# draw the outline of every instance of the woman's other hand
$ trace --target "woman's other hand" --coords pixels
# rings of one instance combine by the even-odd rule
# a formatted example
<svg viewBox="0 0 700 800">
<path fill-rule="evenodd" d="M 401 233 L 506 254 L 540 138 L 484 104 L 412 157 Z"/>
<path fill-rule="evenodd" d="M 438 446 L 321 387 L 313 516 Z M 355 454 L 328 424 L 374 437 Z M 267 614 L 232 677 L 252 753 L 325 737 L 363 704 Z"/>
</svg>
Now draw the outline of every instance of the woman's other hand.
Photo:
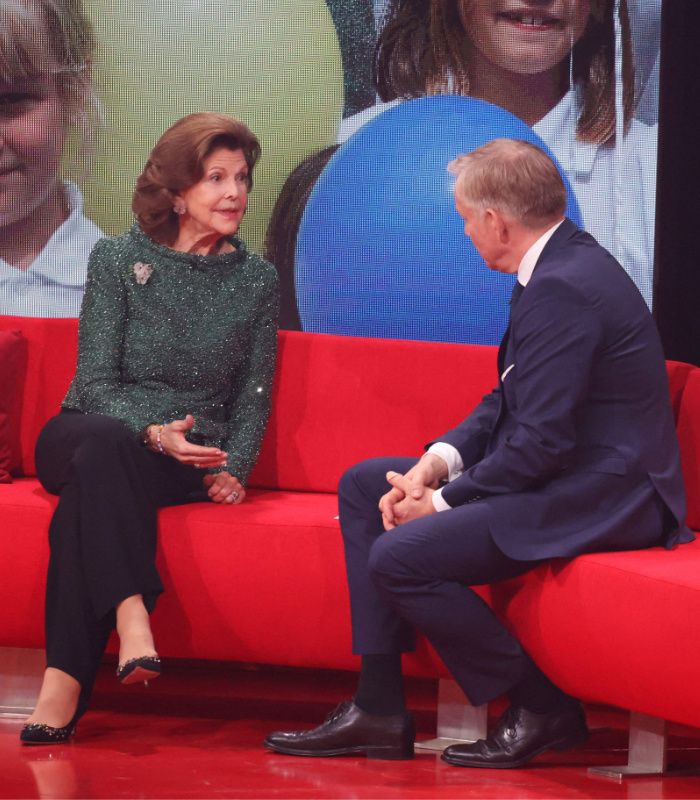
<svg viewBox="0 0 700 800">
<path fill-rule="evenodd" d="M 234 476 L 229 473 L 224 471 L 216 474 L 208 474 L 204 476 L 203 481 L 204 486 L 208 489 L 208 495 L 213 502 L 220 503 L 237 504 L 242 502 L 245 497 L 245 490 L 239 480 Z"/>
<path fill-rule="evenodd" d="M 207 468 L 224 466 L 227 461 L 227 454 L 218 448 L 193 444 L 186 439 L 186 434 L 194 425 L 194 417 L 189 414 L 182 420 L 175 420 L 163 426 L 160 432 L 160 441 L 164 454 L 171 456 L 181 462 L 199 468 Z M 151 433 L 151 443 L 155 437 Z"/>
</svg>

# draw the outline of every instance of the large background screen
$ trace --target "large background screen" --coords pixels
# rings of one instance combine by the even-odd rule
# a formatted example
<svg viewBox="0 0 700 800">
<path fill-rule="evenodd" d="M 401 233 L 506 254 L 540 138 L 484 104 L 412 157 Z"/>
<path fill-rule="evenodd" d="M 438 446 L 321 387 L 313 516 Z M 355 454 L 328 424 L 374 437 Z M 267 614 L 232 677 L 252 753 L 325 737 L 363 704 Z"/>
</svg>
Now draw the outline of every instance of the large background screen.
<svg viewBox="0 0 700 800">
<path fill-rule="evenodd" d="M 46 316 L 77 316 L 89 250 L 100 235 L 121 232 L 131 224 L 130 198 L 137 177 L 159 135 L 178 118 L 193 111 L 222 111 L 240 118 L 259 136 L 263 150 L 241 234 L 250 248 L 266 254 L 279 269 L 283 292 L 283 326 L 321 332 L 488 343 L 500 340 L 512 278 L 489 272 L 465 236 L 452 202 L 448 163 L 457 155 L 500 135 L 535 141 L 555 157 L 568 186 L 568 214 L 614 254 L 652 305 L 657 138 L 660 0 L 374 0 L 156 0 L 84 0 L 84 10 L 94 29 L 94 40 L 81 27 L 74 0 L 2 0 L 0 42 L 0 313 Z M 56 53 L 55 33 L 60 27 L 63 44 Z"/>
</svg>

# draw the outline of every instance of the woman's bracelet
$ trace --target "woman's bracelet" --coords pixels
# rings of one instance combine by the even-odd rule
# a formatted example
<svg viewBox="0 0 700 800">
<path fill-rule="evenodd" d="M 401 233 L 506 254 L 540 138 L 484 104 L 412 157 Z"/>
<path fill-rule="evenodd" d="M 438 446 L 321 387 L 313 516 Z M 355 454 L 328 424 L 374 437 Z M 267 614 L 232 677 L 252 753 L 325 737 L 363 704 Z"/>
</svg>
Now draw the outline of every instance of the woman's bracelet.
<svg viewBox="0 0 700 800">
<path fill-rule="evenodd" d="M 165 426 L 164 424 L 160 424 L 157 431 L 156 436 L 156 449 L 161 455 L 165 455 L 165 451 L 161 440 L 161 436 Z"/>
<path fill-rule="evenodd" d="M 163 446 L 161 437 L 165 424 L 150 423 L 143 429 L 141 437 L 143 444 L 155 452 L 157 452 L 162 455 L 166 454 Z M 152 439 L 151 430 L 153 427 L 157 428 L 155 439 L 155 443 Z"/>
</svg>

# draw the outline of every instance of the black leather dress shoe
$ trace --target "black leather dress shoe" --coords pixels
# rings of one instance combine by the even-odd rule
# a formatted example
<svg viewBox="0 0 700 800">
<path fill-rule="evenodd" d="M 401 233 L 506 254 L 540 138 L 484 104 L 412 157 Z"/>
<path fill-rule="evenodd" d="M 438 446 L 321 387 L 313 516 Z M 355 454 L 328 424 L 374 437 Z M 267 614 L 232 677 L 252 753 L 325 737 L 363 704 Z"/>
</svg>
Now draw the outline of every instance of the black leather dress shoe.
<svg viewBox="0 0 700 800">
<path fill-rule="evenodd" d="M 510 707 L 499 720 L 494 731 L 489 737 L 470 744 L 452 745 L 446 748 L 441 757 L 447 763 L 458 766 L 484 768 L 517 768 L 524 765 L 537 755 L 547 750 L 564 750 L 582 744 L 589 737 L 583 710 L 577 703 L 562 711 L 540 714 L 518 707 Z"/>
<path fill-rule="evenodd" d="M 277 752 L 292 755 L 319 757 L 364 754 L 370 759 L 405 760 L 413 758 L 414 753 L 415 729 L 414 720 L 408 712 L 387 716 L 374 715 L 364 712 L 351 701 L 345 701 L 338 706 L 320 726 L 308 731 L 274 732 L 267 736 L 264 743 L 266 747 Z"/>
</svg>

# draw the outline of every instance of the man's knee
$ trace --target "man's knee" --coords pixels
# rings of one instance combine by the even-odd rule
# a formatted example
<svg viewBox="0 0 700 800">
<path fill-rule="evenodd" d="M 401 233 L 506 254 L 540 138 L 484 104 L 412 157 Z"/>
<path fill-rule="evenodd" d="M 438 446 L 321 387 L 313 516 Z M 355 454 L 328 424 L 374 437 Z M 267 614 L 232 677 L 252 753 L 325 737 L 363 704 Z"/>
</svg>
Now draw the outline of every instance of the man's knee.
<svg viewBox="0 0 700 800">
<path fill-rule="evenodd" d="M 340 479 L 338 492 L 341 499 L 353 498 L 359 494 L 372 499 L 373 502 L 378 501 L 391 487 L 386 478 L 386 473 L 391 470 L 405 472 L 415 463 L 415 459 L 410 459 L 402 457 L 377 457 L 362 461 L 349 468 Z"/>
<path fill-rule="evenodd" d="M 382 458 L 373 458 L 358 463 L 349 468 L 340 478 L 338 490 L 339 496 L 342 498 L 352 497 L 358 492 L 366 494 L 372 490 L 381 480 L 384 476 L 386 470 L 382 471 L 380 464 L 386 460 Z"/>
</svg>

